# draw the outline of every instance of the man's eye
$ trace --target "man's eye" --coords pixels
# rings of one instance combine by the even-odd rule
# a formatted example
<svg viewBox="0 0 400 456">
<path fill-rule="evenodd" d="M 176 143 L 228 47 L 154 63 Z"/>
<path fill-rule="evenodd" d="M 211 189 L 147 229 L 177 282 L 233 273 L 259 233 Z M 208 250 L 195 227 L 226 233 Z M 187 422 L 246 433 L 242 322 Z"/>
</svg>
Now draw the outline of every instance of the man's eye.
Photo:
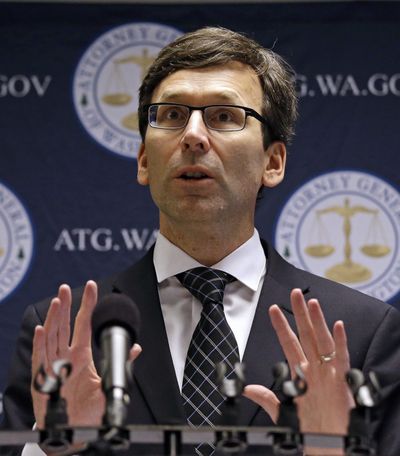
<svg viewBox="0 0 400 456">
<path fill-rule="evenodd" d="M 231 112 L 227 111 L 222 111 L 224 112 L 219 112 L 217 116 L 217 120 L 220 122 L 228 122 L 232 121 L 233 117 Z"/>
<path fill-rule="evenodd" d="M 183 111 L 176 108 L 172 108 L 165 111 L 163 117 L 164 117 L 169 120 L 176 120 L 180 119 L 185 118 L 185 115 Z"/>
<path fill-rule="evenodd" d="M 174 119 L 179 118 L 179 112 L 175 110 L 170 110 L 166 113 L 166 117 L 170 119 Z"/>
<path fill-rule="evenodd" d="M 217 110 L 211 114 L 210 118 L 215 122 L 223 123 L 232 122 L 233 119 L 234 121 L 234 116 L 232 111 L 225 109 L 219 109 Z"/>
</svg>

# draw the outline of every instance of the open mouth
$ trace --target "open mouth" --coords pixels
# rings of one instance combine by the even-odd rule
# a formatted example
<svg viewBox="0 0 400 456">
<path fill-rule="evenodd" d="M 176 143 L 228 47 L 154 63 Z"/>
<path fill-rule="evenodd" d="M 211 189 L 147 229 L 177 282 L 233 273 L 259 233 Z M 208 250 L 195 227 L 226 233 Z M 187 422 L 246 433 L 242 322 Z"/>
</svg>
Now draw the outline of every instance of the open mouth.
<svg viewBox="0 0 400 456">
<path fill-rule="evenodd" d="M 187 172 L 183 174 L 180 177 L 186 180 L 192 180 L 190 179 L 199 180 L 204 179 L 210 177 L 205 174 L 200 172 Z"/>
</svg>

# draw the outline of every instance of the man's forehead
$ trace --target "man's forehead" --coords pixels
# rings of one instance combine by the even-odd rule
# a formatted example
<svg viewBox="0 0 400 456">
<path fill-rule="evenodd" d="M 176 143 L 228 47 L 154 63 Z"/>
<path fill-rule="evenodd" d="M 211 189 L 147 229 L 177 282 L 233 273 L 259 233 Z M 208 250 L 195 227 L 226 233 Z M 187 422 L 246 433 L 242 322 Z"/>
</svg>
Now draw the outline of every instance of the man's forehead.
<svg viewBox="0 0 400 456">
<path fill-rule="evenodd" d="M 246 96 L 255 91 L 258 97 L 261 90 L 261 84 L 255 72 L 250 66 L 237 62 L 231 62 L 226 65 L 219 65 L 188 69 L 180 69 L 170 74 L 162 80 L 153 92 L 153 101 L 173 101 L 177 102 L 181 99 L 197 95 L 204 96 L 214 99 L 222 103 L 240 103 Z"/>
</svg>

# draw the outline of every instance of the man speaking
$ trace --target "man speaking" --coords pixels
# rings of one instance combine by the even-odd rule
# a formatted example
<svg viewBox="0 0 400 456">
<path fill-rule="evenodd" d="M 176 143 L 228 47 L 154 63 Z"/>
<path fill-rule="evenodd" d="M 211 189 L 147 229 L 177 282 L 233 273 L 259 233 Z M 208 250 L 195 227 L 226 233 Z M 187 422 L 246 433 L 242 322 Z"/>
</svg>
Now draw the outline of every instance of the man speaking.
<svg viewBox="0 0 400 456">
<path fill-rule="evenodd" d="M 280 401 L 274 391 L 272 366 L 286 358 L 293 376 L 297 365 L 301 367 L 308 384 L 307 393 L 297 400 L 302 431 L 346 434 L 353 399 L 345 380 L 345 373 L 352 367 L 376 373 L 382 386 L 382 413 L 373 426 L 380 456 L 400 456 L 400 406 L 394 402 L 400 380 L 400 316 L 394 308 L 355 291 L 295 268 L 282 259 L 272 247 L 260 238 L 254 226 L 256 202 L 263 188 L 276 187 L 284 177 L 287 145 L 292 137 L 297 105 L 292 70 L 279 56 L 243 35 L 221 28 L 205 28 L 182 36 L 162 50 L 148 71 L 140 89 L 139 114 L 142 143 L 138 157 L 138 183 L 149 187 L 153 199 L 159 210 L 160 233 L 154 247 L 138 262 L 125 271 L 99 282 L 89 281 L 84 288 L 72 291 L 67 284 L 60 286 L 57 297 L 27 308 L 8 385 L 4 397 L 5 417 L 4 428 L 14 429 L 44 426 L 46 398 L 31 388 L 31 377 L 42 364 L 47 367 L 58 358 L 70 359 L 74 370 L 63 388 L 63 394 L 67 401 L 70 426 L 100 425 L 105 405 L 99 374 L 99 354 L 92 346 L 91 317 L 99 297 L 111 292 L 126 294 L 139 306 L 141 317 L 139 344 L 132 347 L 128 358 L 135 360 L 133 392 L 127 420 L 131 424 L 188 423 L 193 426 L 214 425 L 220 421 L 223 398 L 217 389 L 214 366 L 221 361 L 226 362 L 228 378 L 239 359 L 246 365 L 246 382 L 239 420 L 242 425 L 271 426 L 277 419 Z M 24 455 L 33 450 L 25 447 Z"/>
</svg>

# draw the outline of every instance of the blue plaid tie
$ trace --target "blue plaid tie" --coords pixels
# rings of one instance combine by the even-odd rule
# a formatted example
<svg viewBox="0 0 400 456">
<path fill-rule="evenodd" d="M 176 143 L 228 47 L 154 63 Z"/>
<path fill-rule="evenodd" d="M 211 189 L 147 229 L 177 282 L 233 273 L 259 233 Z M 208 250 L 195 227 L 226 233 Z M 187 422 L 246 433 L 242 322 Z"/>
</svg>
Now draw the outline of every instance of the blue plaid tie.
<svg viewBox="0 0 400 456">
<path fill-rule="evenodd" d="M 195 330 L 189 347 L 185 366 L 182 393 L 183 400 L 188 422 L 191 426 L 196 427 L 203 425 L 215 425 L 219 419 L 224 398 L 218 390 L 215 365 L 222 362 L 227 365 L 226 377 L 230 378 L 234 371 L 234 364 L 240 361 L 237 343 L 233 333 L 226 320 L 222 303 L 226 284 L 237 279 L 226 273 L 219 270 L 203 267 L 199 267 L 187 271 L 176 276 L 187 289 L 202 303 L 203 307 L 200 320 Z M 207 454 L 207 451 L 200 450 L 201 454 Z"/>
</svg>

